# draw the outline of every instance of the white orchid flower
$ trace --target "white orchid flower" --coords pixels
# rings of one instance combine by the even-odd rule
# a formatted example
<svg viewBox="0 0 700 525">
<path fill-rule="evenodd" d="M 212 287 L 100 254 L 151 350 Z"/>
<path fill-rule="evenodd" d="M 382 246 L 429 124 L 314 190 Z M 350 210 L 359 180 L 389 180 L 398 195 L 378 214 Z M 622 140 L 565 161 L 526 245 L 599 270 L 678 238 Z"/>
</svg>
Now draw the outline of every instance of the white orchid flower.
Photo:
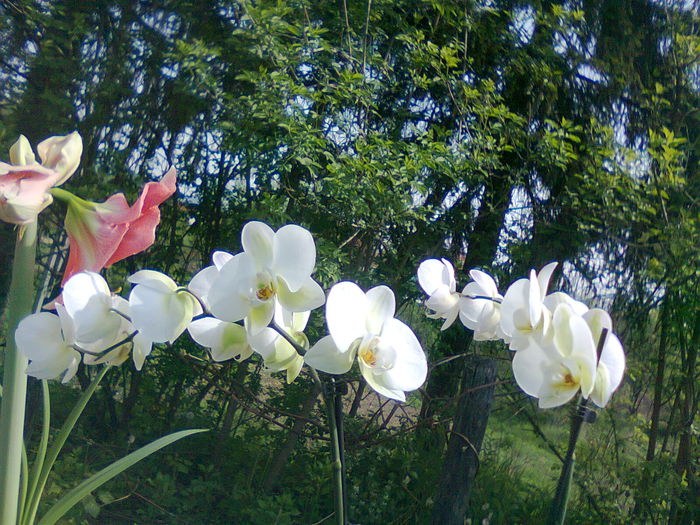
<svg viewBox="0 0 700 525">
<path fill-rule="evenodd" d="M 79 347 L 86 351 L 83 356 L 83 362 L 87 365 L 94 365 L 105 364 L 109 366 L 117 366 L 123 363 L 131 356 L 138 372 L 142 369 L 145 359 L 152 351 L 152 342 L 139 333 L 130 320 L 129 302 L 121 296 L 112 296 L 112 309 L 120 313 L 120 325 L 112 339 L 102 339 L 93 343 L 85 343 L 79 342 Z M 121 342 L 123 343 L 102 356 L 96 355 Z"/>
<path fill-rule="evenodd" d="M 501 306 L 501 316 L 500 327 L 511 350 L 523 350 L 543 336 L 547 332 L 551 318 L 551 313 L 544 304 L 550 279 L 557 263 L 553 262 L 543 267 L 539 273 L 531 270 L 529 279 L 520 279 L 514 282 L 505 293 Z"/>
<path fill-rule="evenodd" d="M 242 245 L 244 251 L 234 256 L 220 268 L 218 275 L 210 287 L 207 300 L 211 313 L 220 320 L 235 322 L 245 319 L 249 335 L 256 335 L 268 326 L 273 317 L 276 303 L 280 303 L 285 309 L 294 312 L 310 311 L 324 304 L 325 298 L 323 289 L 310 277 L 315 265 L 316 253 L 314 241 L 309 231 L 297 225 L 285 225 L 276 232 L 264 223 L 255 221 L 246 224 L 242 231 Z"/>
<path fill-rule="evenodd" d="M 468 328 L 474 331 L 474 341 L 502 339 L 504 334 L 501 332 L 500 325 L 501 312 L 500 303 L 504 298 L 499 293 L 495 282 L 491 276 L 479 270 L 473 269 L 469 273 L 473 280 L 465 286 L 462 292 L 462 298 L 459 308 L 459 317 L 463 324 Z"/>
<path fill-rule="evenodd" d="M 199 315 L 203 311 L 197 299 L 188 291 L 179 287 L 169 276 L 153 270 L 141 270 L 127 278 L 130 282 L 136 285 L 132 290 L 129 297 L 129 307 L 132 323 L 144 339 L 155 343 L 172 342 L 183 332 L 190 323 L 195 315 Z"/>
<path fill-rule="evenodd" d="M 56 310 L 58 315 L 46 312 L 32 314 L 24 318 L 19 324 L 15 333 L 15 340 L 18 348 L 30 361 L 25 374 L 41 379 L 50 379 L 60 377 L 62 382 L 66 383 L 75 375 L 82 355 L 72 347 L 75 342 L 73 322 L 63 305 L 57 303 Z"/>
<path fill-rule="evenodd" d="M 286 370 L 287 376 L 287 383 L 292 383 L 299 373 L 304 363 L 304 359 L 290 343 L 275 330 L 271 328 L 264 328 L 260 333 L 250 338 L 250 343 L 254 350 L 263 357 L 265 366 L 272 372 Z M 286 310 L 278 303 L 275 308 L 274 323 L 293 338 L 295 342 L 305 349 L 309 348 L 309 340 L 303 332 L 310 316 L 310 312 L 291 312 Z"/>
<path fill-rule="evenodd" d="M 208 296 L 213 284 L 218 276 L 221 269 L 226 262 L 233 258 L 233 255 L 224 251 L 215 251 L 212 256 L 213 265 L 206 267 L 200 271 L 193 277 L 188 286 L 188 290 L 195 295 L 206 308 L 209 309 Z"/>
<path fill-rule="evenodd" d="M 123 318 L 113 311 L 115 298 L 111 294 L 108 284 L 100 274 L 89 271 L 83 271 L 72 276 L 64 285 L 62 296 L 65 309 L 72 319 L 75 327 L 75 340 L 80 346 L 98 344 L 104 344 L 105 349 L 114 341 L 122 325 Z"/>
<path fill-rule="evenodd" d="M 574 397 L 580 389 L 584 398 L 588 398 L 594 387 L 596 380 L 597 357 L 593 335 L 586 321 L 567 304 L 560 304 L 555 311 L 552 320 L 552 333 L 551 343 L 545 346 L 535 343 L 529 345 L 526 349 L 516 352 L 512 364 L 514 375 L 517 383 L 526 393 L 538 399 L 540 408 L 550 408 L 564 404 Z"/>
<path fill-rule="evenodd" d="M 306 353 L 305 360 L 308 365 L 328 373 L 342 374 L 350 369 L 356 356 L 363 376 L 369 385 L 377 392 L 387 397 L 405 402 L 405 392 L 419 388 L 425 380 L 427 373 L 426 357 L 416 336 L 408 326 L 394 317 L 395 309 L 394 293 L 387 286 L 377 286 L 365 293 L 353 282 L 340 282 L 333 286 L 329 294 L 326 306 L 326 318 L 330 335 L 323 338 Z"/>
<path fill-rule="evenodd" d="M 434 319 L 446 319 L 440 330 L 445 330 L 453 324 L 460 311 L 460 295 L 456 291 L 456 284 L 453 265 L 448 260 L 429 259 L 421 263 L 417 273 L 419 284 L 429 297 L 425 302 L 426 306 L 434 312 L 427 316 Z"/>
<path fill-rule="evenodd" d="M 249 344 L 245 328 L 239 324 L 226 322 L 212 317 L 205 317 L 191 322 L 187 329 L 194 341 L 210 350 L 213 360 L 219 362 L 234 359 L 238 361 L 243 361 L 252 355 L 253 351 Z"/>
</svg>

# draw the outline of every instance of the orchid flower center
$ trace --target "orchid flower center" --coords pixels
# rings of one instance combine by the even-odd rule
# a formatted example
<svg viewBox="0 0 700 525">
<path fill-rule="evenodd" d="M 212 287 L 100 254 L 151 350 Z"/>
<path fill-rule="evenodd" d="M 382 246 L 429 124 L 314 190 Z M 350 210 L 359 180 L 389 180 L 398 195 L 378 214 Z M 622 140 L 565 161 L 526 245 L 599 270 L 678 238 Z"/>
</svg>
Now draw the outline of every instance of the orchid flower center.
<svg viewBox="0 0 700 525">
<path fill-rule="evenodd" d="M 269 272 L 265 271 L 256 274 L 256 278 L 255 295 L 258 300 L 262 302 L 266 302 L 274 297 L 276 292 L 272 277 Z"/>
<path fill-rule="evenodd" d="M 396 357 L 394 349 L 390 346 L 384 344 L 380 337 L 368 333 L 361 341 L 358 350 L 358 356 L 365 365 L 371 368 L 381 370 L 386 370 L 391 369 L 394 365 Z"/>
<path fill-rule="evenodd" d="M 556 389 L 563 390 L 568 390 L 579 387 L 580 381 L 578 377 L 566 367 L 562 367 L 562 370 L 555 376 L 554 381 L 552 386 Z"/>
</svg>

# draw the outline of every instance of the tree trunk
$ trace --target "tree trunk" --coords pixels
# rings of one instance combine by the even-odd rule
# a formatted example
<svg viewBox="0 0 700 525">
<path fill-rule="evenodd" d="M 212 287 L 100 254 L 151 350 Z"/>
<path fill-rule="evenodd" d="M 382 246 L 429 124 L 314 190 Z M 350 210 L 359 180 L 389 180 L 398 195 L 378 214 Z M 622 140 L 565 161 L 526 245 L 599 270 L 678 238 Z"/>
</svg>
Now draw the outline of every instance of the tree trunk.
<svg viewBox="0 0 700 525">
<path fill-rule="evenodd" d="M 439 486 L 433 509 L 432 525 L 463 525 L 468 509 L 470 496 L 479 464 L 478 456 L 486 428 L 493 400 L 497 367 L 493 359 L 475 355 L 468 358 L 461 384 L 462 395 L 459 401 L 440 477 Z"/>
<path fill-rule="evenodd" d="M 668 315 L 670 298 L 667 296 L 662 307 L 661 316 L 661 329 L 658 352 L 656 377 L 654 385 L 654 395 L 648 445 L 646 457 L 647 462 L 653 460 L 655 455 L 655 450 L 658 433 L 660 412 L 662 401 L 664 375 L 666 360 L 666 354 L 668 335 Z"/>
<path fill-rule="evenodd" d="M 699 499 L 693 461 L 693 424 L 697 410 L 697 405 L 695 393 L 697 386 L 695 370 L 697 358 L 697 348 L 700 343 L 700 310 L 696 314 L 694 329 L 689 343 L 684 350 L 686 354 L 683 360 L 684 370 L 684 377 L 680 388 L 679 397 L 684 396 L 680 403 L 681 424 L 678 449 L 675 467 L 677 473 L 685 482 L 685 487 L 680 484 L 678 498 L 674 499 L 670 510 L 669 523 L 674 524 L 696 523 L 693 518 L 697 518 L 697 505 Z"/>
</svg>

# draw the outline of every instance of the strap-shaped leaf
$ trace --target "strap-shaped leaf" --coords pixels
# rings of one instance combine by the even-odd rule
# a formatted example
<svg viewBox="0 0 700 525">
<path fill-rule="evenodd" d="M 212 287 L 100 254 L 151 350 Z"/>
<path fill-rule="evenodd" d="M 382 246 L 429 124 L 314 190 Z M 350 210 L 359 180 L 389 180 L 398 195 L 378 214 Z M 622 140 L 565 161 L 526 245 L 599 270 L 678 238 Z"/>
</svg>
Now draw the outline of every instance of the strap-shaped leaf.
<svg viewBox="0 0 700 525">
<path fill-rule="evenodd" d="M 162 448 L 180 439 L 197 433 L 206 432 L 208 429 L 192 429 L 177 432 L 161 438 L 143 447 L 120 459 L 88 478 L 64 495 L 41 519 L 38 525 L 52 525 L 88 494 L 139 461 Z"/>
</svg>

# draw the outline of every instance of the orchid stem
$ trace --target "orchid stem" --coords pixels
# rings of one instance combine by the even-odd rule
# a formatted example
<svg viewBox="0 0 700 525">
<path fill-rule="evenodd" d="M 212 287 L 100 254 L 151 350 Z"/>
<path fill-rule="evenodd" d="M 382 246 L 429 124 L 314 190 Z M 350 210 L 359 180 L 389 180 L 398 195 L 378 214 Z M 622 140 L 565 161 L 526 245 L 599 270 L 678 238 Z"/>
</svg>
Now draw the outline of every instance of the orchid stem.
<svg viewBox="0 0 700 525">
<path fill-rule="evenodd" d="M 346 499 L 343 457 L 343 440 L 339 431 L 342 428 L 342 404 L 338 405 L 338 401 L 343 402 L 337 396 L 335 379 L 331 377 L 327 384 L 326 394 L 325 396 L 328 413 L 333 461 L 334 492 L 335 500 L 335 512 L 337 525 L 347 525 L 345 500 Z M 339 415 L 337 408 L 340 405 L 341 412 Z M 338 424 L 340 415 L 341 426 Z"/>
<path fill-rule="evenodd" d="M 282 328 L 278 324 L 273 321 L 271 328 L 278 332 L 286 341 L 290 343 L 295 350 L 302 356 L 306 353 L 306 349 L 302 346 L 289 334 Z"/>
<path fill-rule="evenodd" d="M 583 423 L 586 419 L 588 398 L 581 396 L 577 405 L 572 421 L 567 452 L 563 464 L 549 516 L 547 522 L 548 525 L 563 525 L 565 520 L 575 462 L 575 450 L 581 431 Z M 597 349 L 598 359 L 600 357 L 608 331 L 605 327 L 601 333 Z"/>
<path fill-rule="evenodd" d="M 327 410 L 331 442 L 332 461 L 334 484 L 335 512 L 337 525 L 347 525 L 347 511 L 348 505 L 347 500 L 346 471 L 344 459 L 344 443 L 342 397 L 338 395 L 339 391 L 335 379 L 331 376 L 324 386 L 317 372 L 313 367 L 309 367 L 314 381 L 321 388 Z M 307 351 L 296 340 L 274 321 L 270 326 L 282 336 L 285 340 L 291 344 L 300 355 L 304 355 Z"/>
<path fill-rule="evenodd" d="M 7 301 L 7 333 L 4 363 L 3 392 L 0 413 L 0 523 L 13 524 L 17 522 L 20 484 L 27 382 L 26 374 L 27 360 L 17 349 L 14 334 L 19 323 L 24 317 L 31 313 L 34 297 L 35 260 L 37 235 L 37 221 L 19 227 L 13 263 L 12 278 Z"/>
</svg>

